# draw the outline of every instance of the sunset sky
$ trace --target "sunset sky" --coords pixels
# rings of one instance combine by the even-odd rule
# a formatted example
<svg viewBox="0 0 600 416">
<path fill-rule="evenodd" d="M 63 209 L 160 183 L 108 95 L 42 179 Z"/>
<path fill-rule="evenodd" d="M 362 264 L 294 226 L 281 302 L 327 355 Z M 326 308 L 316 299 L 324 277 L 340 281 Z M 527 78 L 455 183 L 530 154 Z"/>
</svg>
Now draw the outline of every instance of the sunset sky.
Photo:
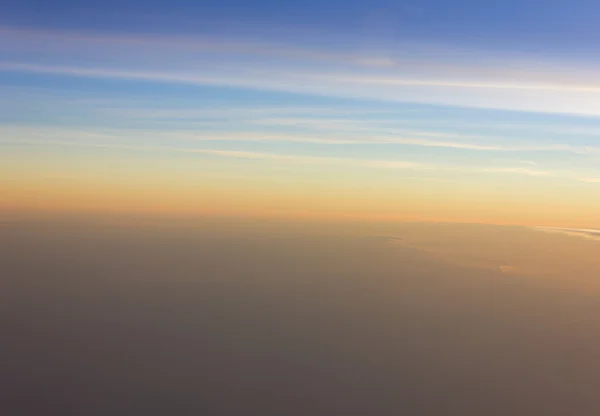
<svg viewBox="0 0 600 416">
<path fill-rule="evenodd" d="M 600 63 L 597 56 L 599 7 L 592 1 L 511 0 L 490 4 L 473 0 L 404 2 L 378 1 L 165 1 L 107 1 L 99 3 L 31 0 L 1 7 L 0 19 L 0 208 L 5 212 L 96 212 L 291 218 L 448 221 L 600 229 Z"/>
<path fill-rule="evenodd" d="M 189 416 L 600 416 L 600 0 L 0 0 L 0 333 L 2 337 L 0 415 Z"/>
</svg>

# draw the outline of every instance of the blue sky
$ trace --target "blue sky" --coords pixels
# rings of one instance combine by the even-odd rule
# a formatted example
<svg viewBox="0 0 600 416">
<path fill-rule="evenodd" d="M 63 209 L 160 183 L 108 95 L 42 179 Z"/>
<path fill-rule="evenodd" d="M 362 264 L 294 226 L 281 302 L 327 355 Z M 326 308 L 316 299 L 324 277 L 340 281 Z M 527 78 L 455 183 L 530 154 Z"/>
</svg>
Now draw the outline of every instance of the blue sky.
<svg viewBox="0 0 600 416">
<path fill-rule="evenodd" d="M 414 177 L 469 184 L 488 178 L 490 186 L 506 187 L 529 182 L 531 189 L 542 186 L 581 187 L 579 196 L 600 191 L 600 64 L 594 54 L 600 31 L 593 23 L 600 7 L 589 1 L 424 2 L 354 1 L 342 2 L 207 1 L 201 2 L 55 2 L 27 1 L 5 7 L 0 17 L 0 134 L 5 158 L 26 158 L 27 149 L 42 147 L 105 149 L 125 151 L 190 152 L 217 160 L 242 159 L 297 165 L 297 176 L 307 164 L 328 165 L 363 170 L 378 169 Z M 600 203 L 600 197 L 585 197 L 589 208 Z"/>
<path fill-rule="evenodd" d="M 136 32 L 169 32 L 204 33 L 208 31 L 231 32 L 249 30 L 256 32 L 258 27 L 277 28 L 291 27 L 335 34 L 339 39 L 349 34 L 357 37 L 362 34 L 393 38 L 407 36 L 474 44 L 486 42 L 520 44 L 524 48 L 543 48 L 549 50 L 566 46 L 591 50 L 598 35 L 596 20 L 599 5 L 593 1 L 537 0 L 490 2 L 471 0 L 449 1 L 438 0 L 410 1 L 374 1 L 352 0 L 318 1 L 314 0 L 285 2 L 273 0 L 246 1 L 242 0 L 168 1 L 128 1 L 80 2 L 58 0 L 51 3 L 43 0 L 15 2 L 3 7 L 3 24 L 57 28 L 68 28 Z"/>
</svg>

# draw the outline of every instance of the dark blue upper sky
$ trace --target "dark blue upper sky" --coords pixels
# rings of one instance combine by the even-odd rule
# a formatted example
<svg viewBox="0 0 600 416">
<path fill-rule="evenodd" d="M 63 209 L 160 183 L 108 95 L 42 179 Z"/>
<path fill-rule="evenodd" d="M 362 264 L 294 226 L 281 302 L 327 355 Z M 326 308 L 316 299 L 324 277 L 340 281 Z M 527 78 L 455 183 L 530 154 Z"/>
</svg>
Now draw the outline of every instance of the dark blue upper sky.
<svg viewBox="0 0 600 416">
<path fill-rule="evenodd" d="M 592 50 L 600 37 L 600 30 L 597 24 L 600 7 L 595 0 L 568 1 L 562 0 L 508 0 L 502 1 L 450 0 L 393 1 L 389 0 L 326 0 L 287 1 L 273 0 L 169 0 L 107 0 L 99 2 L 85 2 L 69 0 L 26 0 L 0 5 L 0 25 L 50 28 L 125 31 L 129 32 L 240 33 L 268 34 L 286 29 L 291 33 L 329 34 L 340 37 L 349 36 L 376 37 L 390 40 L 407 38 L 429 41 L 443 41 L 469 45 L 486 45 L 535 51 L 546 50 Z"/>
</svg>

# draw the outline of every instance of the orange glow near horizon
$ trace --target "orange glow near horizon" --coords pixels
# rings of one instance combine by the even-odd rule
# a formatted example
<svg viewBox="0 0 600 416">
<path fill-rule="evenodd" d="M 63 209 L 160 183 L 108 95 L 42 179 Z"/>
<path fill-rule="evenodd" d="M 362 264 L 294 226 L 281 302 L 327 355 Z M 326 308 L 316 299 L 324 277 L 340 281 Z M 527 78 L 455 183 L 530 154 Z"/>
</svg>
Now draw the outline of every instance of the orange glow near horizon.
<svg viewBox="0 0 600 416">
<path fill-rule="evenodd" d="M 454 198 L 450 195 L 427 195 L 410 188 L 400 189 L 394 194 L 382 192 L 361 192 L 360 187 L 349 189 L 330 187 L 326 189 L 308 191 L 292 184 L 275 188 L 256 182 L 251 188 L 248 184 L 220 183 L 218 187 L 202 184 L 191 187 L 178 184 L 165 185 L 133 183 L 95 182 L 80 178 L 60 181 L 18 180 L 4 181 L 0 206 L 4 211 L 23 212 L 72 212 L 96 214 L 100 213 L 123 214 L 190 216 L 227 216 L 264 218 L 307 219 L 334 221 L 354 220 L 359 221 L 409 221 L 470 222 L 509 225 L 533 226 L 537 225 L 585 228 L 597 228 L 600 224 L 594 223 L 595 210 L 583 210 L 580 206 L 566 205 L 548 208 L 546 200 L 533 199 L 517 201 L 502 205 L 502 198 L 478 198 L 477 193 L 462 195 Z"/>
</svg>

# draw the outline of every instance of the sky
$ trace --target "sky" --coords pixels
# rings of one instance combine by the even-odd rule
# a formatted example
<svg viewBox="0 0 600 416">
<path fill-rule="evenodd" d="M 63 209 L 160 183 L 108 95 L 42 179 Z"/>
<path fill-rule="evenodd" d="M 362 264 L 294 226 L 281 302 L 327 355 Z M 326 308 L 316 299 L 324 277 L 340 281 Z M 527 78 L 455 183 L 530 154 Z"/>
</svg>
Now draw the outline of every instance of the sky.
<svg viewBox="0 0 600 416">
<path fill-rule="evenodd" d="M 9 213 L 29 212 L 221 215 L 248 217 L 477 222 L 594 230 L 600 228 L 600 65 L 596 52 L 600 31 L 595 23 L 600 8 L 594 1 L 516 1 L 494 2 L 426 0 L 417 2 L 367 1 L 130 1 L 82 2 L 33 0 L 0 6 L 0 210 Z"/>
</svg>

